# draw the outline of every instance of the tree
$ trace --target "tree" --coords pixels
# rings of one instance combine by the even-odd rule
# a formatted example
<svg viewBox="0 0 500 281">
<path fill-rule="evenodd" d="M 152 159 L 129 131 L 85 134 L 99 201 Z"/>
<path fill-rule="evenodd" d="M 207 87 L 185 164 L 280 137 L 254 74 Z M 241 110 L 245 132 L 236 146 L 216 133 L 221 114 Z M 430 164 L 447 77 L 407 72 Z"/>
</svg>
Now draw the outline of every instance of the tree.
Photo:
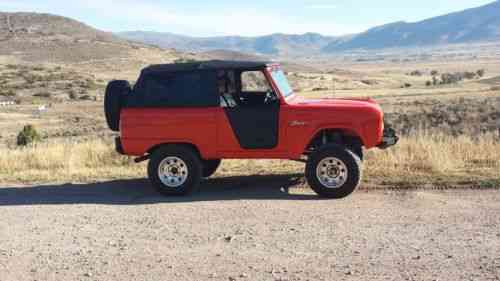
<svg viewBox="0 0 500 281">
<path fill-rule="evenodd" d="M 432 83 L 430 80 L 426 82 L 426 86 L 429 87 L 433 84 Z"/>
<path fill-rule="evenodd" d="M 75 100 L 79 97 L 78 96 L 75 90 L 71 89 L 68 94 L 68 95 L 71 100 Z"/>
<path fill-rule="evenodd" d="M 417 70 L 413 71 L 410 73 L 410 76 L 422 76 L 423 74 L 421 71 Z"/>
<path fill-rule="evenodd" d="M 477 74 L 476 72 L 472 72 L 466 71 L 468 72 L 464 72 L 464 77 L 467 79 L 472 80 L 470 79 L 475 79 Z"/>
<path fill-rule="evenodd" d="M 436 76 L 440 73 L 436 70 L 432 70 L 431 73 L 432 76 Z"/>
<path fill-rule="evenodd" d="M 18 134 L 17 139 L 17 145 L 20 146 L 26 146 L 33 143 L 40 141 L 41 137 L 40 136 L 33 125 L 27 125 L 23 127 L 22 131 Z"/>
<path fill-rule="evenodd" d="M 481 78 L 485 75 L 485 70 L 483 69 L 479 69 L 481 70 L 477 70 L 476 74 Z"/>
</svg>

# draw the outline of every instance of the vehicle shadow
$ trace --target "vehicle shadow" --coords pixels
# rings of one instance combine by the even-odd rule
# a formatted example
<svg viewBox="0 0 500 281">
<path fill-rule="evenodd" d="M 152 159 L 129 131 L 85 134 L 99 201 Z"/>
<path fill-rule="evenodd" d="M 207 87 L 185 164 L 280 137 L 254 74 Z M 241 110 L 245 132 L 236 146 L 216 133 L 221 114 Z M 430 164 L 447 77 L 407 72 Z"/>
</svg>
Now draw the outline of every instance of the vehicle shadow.
<svg viewBox="0 0 500 281">
<path fill-rule="evenodd" d="M 154 190 L 147 179 L 122 180 L 90 184 L 45 185 L 29 187 L 14 187 L 0 188 L 0 206 L 45 205 L 70 204 L 100 204 L 133 205 L 163 203 L 178 203 L 212 201 L 222 201 L 247 199 L 254 200 L 315 200 L 319 198 L 312 194 L 293 194 L 289 193 L 289 188 L 303 183 L 303 174 L 289 174 L 287 175 L 259 176 L 244 176 L 217 178 L 205 180 L 201 185 L 199 191 L 188 197 L 163 197 Z"/>
</svg>

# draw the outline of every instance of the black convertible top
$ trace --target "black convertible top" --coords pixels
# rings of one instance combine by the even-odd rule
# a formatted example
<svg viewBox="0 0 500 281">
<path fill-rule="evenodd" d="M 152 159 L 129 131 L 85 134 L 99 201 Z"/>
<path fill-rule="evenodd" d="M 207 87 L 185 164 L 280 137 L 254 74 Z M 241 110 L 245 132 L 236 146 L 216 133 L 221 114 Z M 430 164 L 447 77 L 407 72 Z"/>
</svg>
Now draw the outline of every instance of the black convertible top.
<svg viewBox="0 0 500 281">
<path fill-rule="evenodd" d="M 133 94 L 127 96 L 126 107 L 216 107 L 220 106 L 220 93 L 219 95 L 217 72 L 219 70 L 233 70 L 238 72 L 263 70 L 267 67 L 276 65 L 276 63 L 268 62 L 246 61 L 234 61 L 213 60 L 209 61 L 204 61 L 187 63 L 165 64 L 152 65 L 143 69 L 140 76 L 132 90 Z"/>
<path fill-rule="evenodd" d="M 239 70 L 259 70 L 271 65 L 276 64 L 271 62 L 257 61 L 235 61 L 213 60 L 208 61 L 204 61 L 187 63 L 165 64 L 152 65 L 147 67 L 142 70 L 143 74 L 148 73 L 180 72 L 203 70 L 222 70 L 226 69 Z"/>
</svg>

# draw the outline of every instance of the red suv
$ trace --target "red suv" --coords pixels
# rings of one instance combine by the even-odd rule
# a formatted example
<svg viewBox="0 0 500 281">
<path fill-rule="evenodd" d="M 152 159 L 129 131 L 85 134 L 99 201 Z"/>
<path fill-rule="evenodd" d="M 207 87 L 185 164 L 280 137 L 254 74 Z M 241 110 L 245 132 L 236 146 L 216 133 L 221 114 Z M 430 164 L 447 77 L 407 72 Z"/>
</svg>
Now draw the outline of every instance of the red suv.
<svg viewBox="0 0 500 281">
<path fill-rule="evenodd" d="M 151 182 L 163 195 L 186 195 L 195 190 L 201 180 L 214 174 L 223 159 L 286 159 L 306 162 L 305 174 L 310 187 L 321 196 L 331 198 L 342 198 L 352 193 L 360 183 L 362 171 L 363 148 L 386 148 L 396 144 L 398 139 L 393 130 L 384 127 L 383 113 L 379 105 L 369 99 L 305 99 L 294 94 L 279 64 L 262 62 L 208 61 L 191 63 L 156 65 L 146 67 L 133 87 L 126 81 L 111 81 L 106 89 L 105 114 L 110 129 L 120 132 L 120 137 L 116 138 L 116 148 L 119 153 L 138 157 L 137 162 L 149 160 L 148 173 Z"/>
</svg>

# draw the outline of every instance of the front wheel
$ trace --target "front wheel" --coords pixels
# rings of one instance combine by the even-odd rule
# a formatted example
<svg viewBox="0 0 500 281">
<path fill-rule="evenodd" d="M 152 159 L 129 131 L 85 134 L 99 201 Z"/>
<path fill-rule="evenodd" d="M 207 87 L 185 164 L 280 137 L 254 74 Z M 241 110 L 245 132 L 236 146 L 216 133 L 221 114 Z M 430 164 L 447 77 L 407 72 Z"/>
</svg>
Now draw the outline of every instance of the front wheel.
<svg viewBox="0 0 500 281">
<path fill-rule="evenodd" d="M 336 145 L 330 145 L 322 148 L 309 157 L 306 167 L 306 177 L 309 184 L 316 193 L 322 197 L 339 199 L 346 197 L 353 193 L 359 185 L 362 177 L 361 162 L 358 156 L 346 148 Z"/>
<path fill-rule="evenodd" d="M 160 194 L 168 196 L 178 196 L 187 195 L 191 193 L 196 189 L 200 182 L 202 174 L 202 166 L 201 161 L 197 155 L 192 149 L 182 146 L 166 146 L 155 151 L 151 157 L 148 167 L 148 175 L 152 184 Z"/>
</svg>

